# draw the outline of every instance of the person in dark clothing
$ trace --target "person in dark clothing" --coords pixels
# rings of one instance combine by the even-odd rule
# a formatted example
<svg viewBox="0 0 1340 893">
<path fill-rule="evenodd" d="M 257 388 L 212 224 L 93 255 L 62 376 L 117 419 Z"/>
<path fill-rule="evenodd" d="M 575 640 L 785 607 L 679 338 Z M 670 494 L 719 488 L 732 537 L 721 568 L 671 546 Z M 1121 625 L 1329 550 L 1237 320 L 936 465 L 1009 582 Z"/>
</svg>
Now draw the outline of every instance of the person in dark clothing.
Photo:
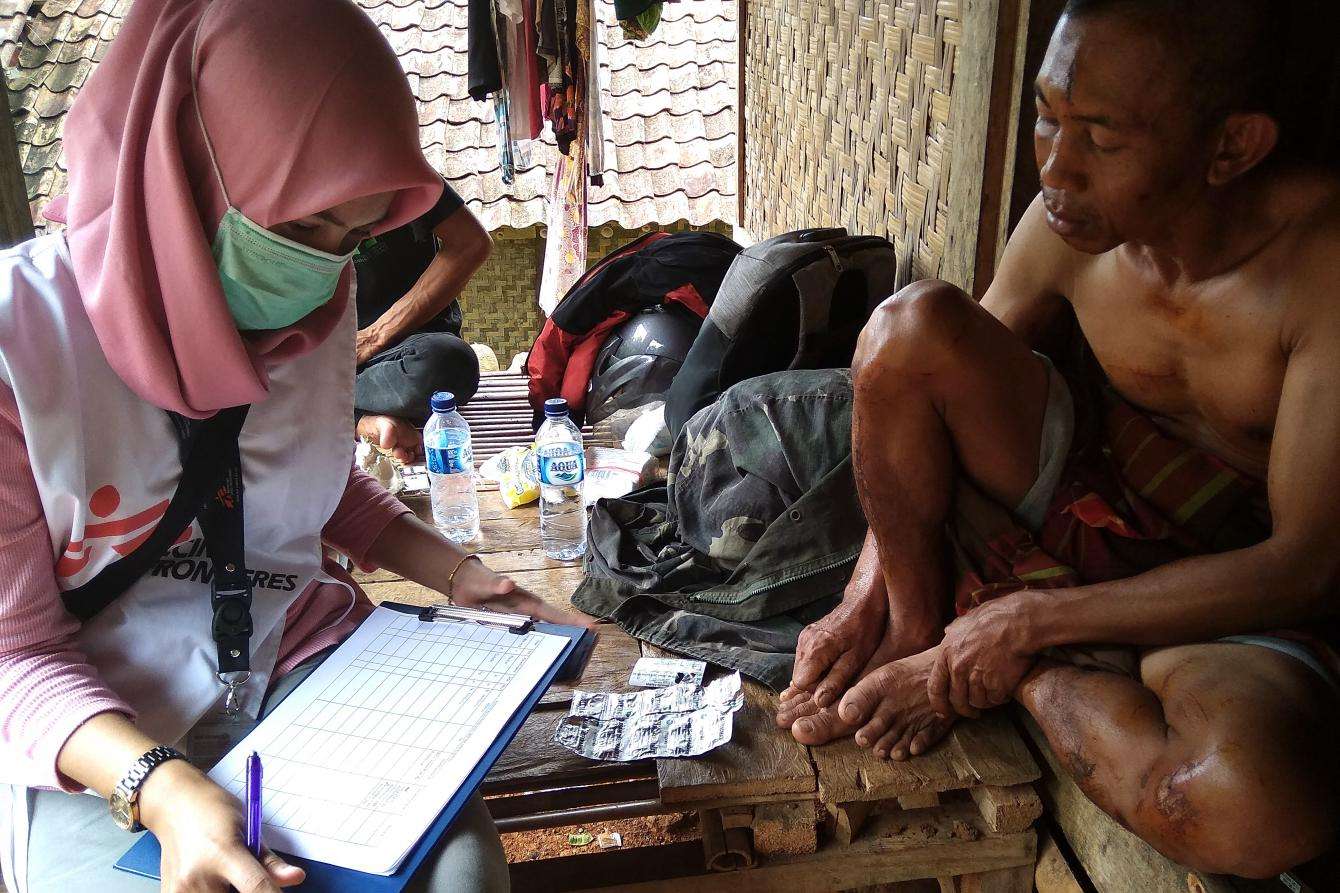
<svg viewBox="0 0 1340 893">
<path fill-rule="evenodd" d="M 446 182 L 441 198 L 428 213 L 406 225 L 361 243 L 354 258 L 357 281 L 357 373 L 355 387 L 356 432 L 404 461 L 412 461 L 422 449 L 419 428 L 429 415 L 428 402 L 433 391 L 450 390 L 462 405 L 472 397 L 479 383 L 477 355 L 461 337 L 462 318 L 457 296 L 491 254 L 492 238 Z"/>
</svg>

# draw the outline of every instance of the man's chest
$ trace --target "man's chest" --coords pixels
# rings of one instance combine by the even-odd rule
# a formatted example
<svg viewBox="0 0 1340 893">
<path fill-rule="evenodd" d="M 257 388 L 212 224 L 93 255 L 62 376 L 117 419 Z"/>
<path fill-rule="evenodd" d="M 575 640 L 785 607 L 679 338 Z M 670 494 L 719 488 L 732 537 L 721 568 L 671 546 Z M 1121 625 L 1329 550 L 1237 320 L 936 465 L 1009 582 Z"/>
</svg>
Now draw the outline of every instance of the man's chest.
<svg viewBox="0 0 1340 893">
<path fill-rule="evenodd" d="M 1118 392 L 1139 407 L 1168 419 L 1171 427 L 1211 449 L 1221 445 L 1235 454 L 1263 462 L 1268 452 L 1283 381 L 1286 359 L 1280 347 L 1280 303 L 1250 283 L 1216 283 L 1214 288 L 1174 294 L 1132 276 L 1122 276 L 1111 270 L 1111 275 L 1081 277 L 1072 299 L 1080 325 L 1097 360 Z"/>
</svg>

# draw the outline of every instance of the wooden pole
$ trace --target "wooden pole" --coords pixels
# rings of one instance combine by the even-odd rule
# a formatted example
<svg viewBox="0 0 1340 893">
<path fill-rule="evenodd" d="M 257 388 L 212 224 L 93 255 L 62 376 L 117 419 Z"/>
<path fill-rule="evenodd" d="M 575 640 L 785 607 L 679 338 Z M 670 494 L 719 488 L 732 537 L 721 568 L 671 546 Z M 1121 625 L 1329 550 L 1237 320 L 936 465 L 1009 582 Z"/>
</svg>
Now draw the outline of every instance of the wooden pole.
<svg viewBox="0 0 1340 893">
<path fill-rule="evenodd" d="M 25 184 L 20 166 L 13 114 L 6 102 L 0 125 L 0 249 L 31 239 L 34 233 Z"/>
<path fill-rule="evenodd" d="M 1023 89 L 1023 72 L 1029 10 L 1029 0 L 964 0 L 963 7 L 963 43 L 955 67 L 950 116 L 954 128 L 949 187 L 949 218 L 941 277 L 980 298 L 991 280 L 1005 240 L 1017 142 L 1017 123 Z"/>
<path fill-rule="evenodd" d="M 748 0 L 737 0 L 737 99 L 736 148 L 737 192 L 736 229 L 745 229 L 746 225 L 747 196 L 746 159 L 746 108 L 748 29 L 747 24 Z"/>
</svg>

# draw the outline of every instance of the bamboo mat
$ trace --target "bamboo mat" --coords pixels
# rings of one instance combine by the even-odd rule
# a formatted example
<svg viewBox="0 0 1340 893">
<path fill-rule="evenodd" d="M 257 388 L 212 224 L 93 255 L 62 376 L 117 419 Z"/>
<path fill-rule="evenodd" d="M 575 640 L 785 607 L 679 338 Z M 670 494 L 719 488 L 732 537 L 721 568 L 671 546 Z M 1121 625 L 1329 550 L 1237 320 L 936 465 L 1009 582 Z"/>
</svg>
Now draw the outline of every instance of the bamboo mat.
<svg viewBox="0 0 1340 893">
<path fill-rule="evenodd" d="M 472 443 L 476 461 L 481 462 L 512 446 L 527 446 L 533 441 L 534 431 L 532 426 L 533 412 L 528 401 L 526 375 L 519 373 L 498 372 L 481 374 L 479 389 L 469 403 L 459 410 L 470 426 Z M 590 443 L 593 430 L 587 425 L 583 430 L 584 441 Z"/>
</svg>

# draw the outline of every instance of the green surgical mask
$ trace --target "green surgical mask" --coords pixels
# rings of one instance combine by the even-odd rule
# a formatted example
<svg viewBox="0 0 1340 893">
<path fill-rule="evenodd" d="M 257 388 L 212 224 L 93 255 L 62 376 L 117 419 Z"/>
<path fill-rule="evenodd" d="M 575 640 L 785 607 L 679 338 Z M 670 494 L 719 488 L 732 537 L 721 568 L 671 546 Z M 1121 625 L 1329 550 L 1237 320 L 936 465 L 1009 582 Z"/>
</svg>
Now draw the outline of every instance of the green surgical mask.
<svg viewBox="0 0 1340 893">
<path fill-rule="evenodd" d="M 271 232 L 252 221 L 231 205 L 221 220 L 213 245 L 213 253 L 229 309 L 239 329 L 245 331 L 280 329 L 293 324 L 329 301 L 335 291 L 342 271 L 353 254 L 334 255 L 305 246 Z"/>
<path fill-rule="evenodd" d="M 241 331 L 273 330 L 292 325 L 329 301 L 333 296 L 343 269 L 354 254 L 333 255 L 279 236 L 251 220 L 232 204 L 196 99 L 195 112 L 213 169 L 228 206 L 216 233 L 212 250 L 229 310 Z M 199 29 L 192 50 L 191 76 L 194 93 Z"/>
</svg>

